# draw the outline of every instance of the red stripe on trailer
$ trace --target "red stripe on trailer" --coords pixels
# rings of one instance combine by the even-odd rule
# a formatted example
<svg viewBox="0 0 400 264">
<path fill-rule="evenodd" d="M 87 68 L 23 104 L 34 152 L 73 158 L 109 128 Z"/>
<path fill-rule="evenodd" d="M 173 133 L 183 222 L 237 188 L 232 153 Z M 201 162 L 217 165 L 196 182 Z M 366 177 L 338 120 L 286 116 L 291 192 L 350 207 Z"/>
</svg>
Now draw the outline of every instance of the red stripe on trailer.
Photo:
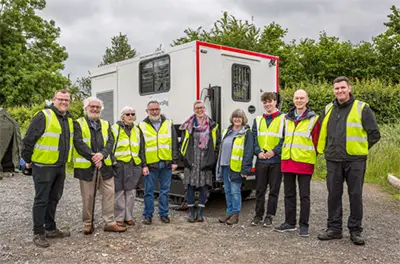
<svg viewBox="0 0 400 264">
<path fill-rule="evenodd" d="M 279 57 L 265 54 L 251 51 L 244 50 L 236 48 L 224 46 L 216 44 L 208 43 L 200 41 L 196 41 L 196 99 L 199 100 L 200 98 L 200 48 L 201 46 L 233 52 L 247 55 L 252 56 L 276 60 L 276 92 L 278 92 L 279 88 Z"/>
</svg>

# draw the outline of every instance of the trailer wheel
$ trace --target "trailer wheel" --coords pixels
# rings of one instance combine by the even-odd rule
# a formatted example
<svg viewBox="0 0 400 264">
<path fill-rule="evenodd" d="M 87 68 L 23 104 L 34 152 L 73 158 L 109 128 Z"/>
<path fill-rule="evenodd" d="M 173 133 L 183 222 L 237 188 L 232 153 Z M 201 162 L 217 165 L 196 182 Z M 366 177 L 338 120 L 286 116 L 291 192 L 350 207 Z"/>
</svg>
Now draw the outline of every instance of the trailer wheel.
<svg viewBox="0 0 400 264">
<path fill-rule="evenodd" d="M 144 198 L 144 190 L 138 189 L 136 189 L 136 197 L 140 198 Z"/>
</svg>

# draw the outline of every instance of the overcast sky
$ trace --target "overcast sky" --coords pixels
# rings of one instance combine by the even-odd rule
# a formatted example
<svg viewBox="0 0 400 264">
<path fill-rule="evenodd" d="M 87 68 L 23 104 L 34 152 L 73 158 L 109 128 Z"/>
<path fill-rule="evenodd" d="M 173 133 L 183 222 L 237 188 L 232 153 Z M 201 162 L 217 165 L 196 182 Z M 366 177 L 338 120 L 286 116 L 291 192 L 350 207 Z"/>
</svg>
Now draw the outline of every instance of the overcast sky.
<svg viewBox="0 0 400 264">
<path fill-rule="evenodd" d="M 286 40 L 306 38 L 317 38 L 320 31 L 324 30 L 330 35 L 338 36 L 343 40 L 350 40 L 355 43 L 363 40 L 370 41 L 372 37 L 385 31 L 383 23 L 387 21 L 387 16 L 390 12 L 389 8 L 393 5 L 400 6 L 400 0 L 47 0 L 47 8 L 39 14 L 48 19 L 53 19 L 61 30 L 61 35 L 59 42 L 66 47 L 69 57 L 65 63 L 64 75 L 71 74 L 71 80 L 88 75 L 88 70 L 97 66 L 100 62 L 107 46 L 111 46 L 111 38 L 121 32 L 127 35 L 131 46 L 136 49 L 138 53 L 143 54 L 153 52 L 161 43 L 165 47 L 169 47 L 173 40 L 184 35 L 183 30 L 189 27 L 194 28 L 201 26 L 205 29 L 210 29 L 215 21 L 222 17 L 222 11 L 227 11 L 238 19 L 249 20 L 254 19 L 254 23 L 260 28 L 274 21 L 289 30 Z"/>
</svg>

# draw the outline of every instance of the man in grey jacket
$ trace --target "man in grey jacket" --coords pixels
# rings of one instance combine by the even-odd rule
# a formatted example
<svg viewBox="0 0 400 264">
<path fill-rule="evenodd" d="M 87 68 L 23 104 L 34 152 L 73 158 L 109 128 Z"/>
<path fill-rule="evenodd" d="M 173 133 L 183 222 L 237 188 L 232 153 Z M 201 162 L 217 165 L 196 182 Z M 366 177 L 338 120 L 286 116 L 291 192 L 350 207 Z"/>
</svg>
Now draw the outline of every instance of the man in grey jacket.
<svg viewBox="0 0 400 264">
<path fill-rule="evenodd" d="M 352 242 L 357 245 L 364 245 L 366 241 L 361 237 L 363 212 L 362 194 L 368 151 L 380 138 L 380 132 L 374 115 L 372 111 L 366 103 L 356 100 L 351 93 L 351 87 L 348 78 L 344 77 L 339 77 L 334 80 L 334 92 L 336 99 L 325 107 L 321 117 L 322 123 L 317 149 L 320 154 L 325 154 L 327 168 L 328 206 L 328 218 L 327 229 L 317 237 L 321 240 L 342 239 L 342 205 L 343 181 L 347 182 L 350 202 L 350 213 L 347 226 L 350 232 Z"/>
</svg>

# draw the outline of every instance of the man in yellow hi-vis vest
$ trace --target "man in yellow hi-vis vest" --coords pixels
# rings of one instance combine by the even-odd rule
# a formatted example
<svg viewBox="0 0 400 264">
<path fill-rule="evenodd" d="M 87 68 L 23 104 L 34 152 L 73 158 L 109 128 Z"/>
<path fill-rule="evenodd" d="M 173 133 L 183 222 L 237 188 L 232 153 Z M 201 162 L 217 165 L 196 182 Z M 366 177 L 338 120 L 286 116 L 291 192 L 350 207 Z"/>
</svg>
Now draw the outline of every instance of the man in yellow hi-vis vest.
<svg viewBox="0 0 400 264">
<path fill-rule="evenodd" d="M 143 224 L 151 225 L 154 211 L 154 189 L 158 177 L 159 179 L 159 188 L 158 211 L 160 219 L 163 223 L 169 223 L 170 221 L 168 214 L 168 196 L 170 189 L 172 171 L 177 168 L 178 154 L 177 138 L 175 129 L 171 120 L 166 119 L 160 112 L 160 104 L 156 101 L 150 101 L 147 106 L 147 111 L 148 117 L 143 120 L 139 125 L 143 135 L 145 144 L 145 162 L 142 169 L 144 177 L 144 199 Z"/>
<path fill-rule="evenodd" d="M 342 205 L 343 181 L 347 182 L 350 204 L 350 213 L 347 226 L 350 232 L 350 237 L 353 243 L 357 245 L 364 245 L 365 243 L 361 235 L 362 229 L 363 210 L 362 195 L 366 162 L 368 151 L 380 138 L 380 132 L 375 117 L 373 113 L 366 103 L 356 100 L 351 93 L 351 87 L 348 78 L 344 77 L 338 77 L 333 82 L 336 99 L 331 103 L 326 106 L 321 116 L 322 123 L 317 150 L 319 154 L 324 154 L 326 159 L 327 173 L 326 179 L 329 194 L 328 197 L 328 218 L 327 229 L 317 237 L 321 240 L 342 239 Z"/>
<path fill-rule="evenodd" d="M 72 119 L 68 111 L 70 104 L 70 94 L 66 91 L 62 90 L 56 92 L 53 99 L 53 104 L 49 107 L 37 113 L 31 123 L 22 142 L 22 158 L 25 160 L 27 169 L 32 167 L 32 173 L 35 189 L 35 197 L 33 207 L 33 227 L 34 237 L 33 241 L 37 246 L 44 247 L 51 246 L 46 238 L 71 236 L 68 231 L 61 231 L 56 227 L 55 216 L 57 205 L 63 193 L 65 177 L 65 166 L 66 162 L 70 161 L 72 156 L 72 149 L 73 127 Z"/>
<path fill-rule="evenodd" d="M 100 99 L 93 97 L 83 100 L 85 117 L 80 118 L 73 122 L 75 131 L 73 160 L 74 164 L 74 177 L 79 179 L 81 192 L 83 209 L 82 208 L 83 228 L 84 234 L 92 234 L 94 230 L 93 222 L 94 214 L 96 193 L 98 188 L 102 196 L 102 213 L 105 224 L 104 231 L 113 232 L 125 232 L 127 228 L 117 225 L 114 215 L 114 172 L 112 166 L 111 154 L 113 149 L 114 139 L 109 122 L 100 118 L 103 107 L 103 103 Z"/>
<path fill-rule="evenodd" d="M 279 192 L 282 180 L 281 165 L 281 152 L 283 141 L 284 115 L 276 108 L 277 102 L 277 97 L 275 93 L 267 92 L 260 97 L 265 109 L 265 114 L 258 116 L 254 121 L 252 129 L 254 138 L 254 153 L 257 157 L 255 168 L 256 180 L 256 199 L 255 216 L 250 225 L 256 226 L 262 222 L 265 210 L 265 196 L 268 185 L 269 187 L 269 193 L 267 211 L 263 224 L 264 227 L 272 227 L 272 220 L 276 213 L 278 201 Z"/>
</svg>

